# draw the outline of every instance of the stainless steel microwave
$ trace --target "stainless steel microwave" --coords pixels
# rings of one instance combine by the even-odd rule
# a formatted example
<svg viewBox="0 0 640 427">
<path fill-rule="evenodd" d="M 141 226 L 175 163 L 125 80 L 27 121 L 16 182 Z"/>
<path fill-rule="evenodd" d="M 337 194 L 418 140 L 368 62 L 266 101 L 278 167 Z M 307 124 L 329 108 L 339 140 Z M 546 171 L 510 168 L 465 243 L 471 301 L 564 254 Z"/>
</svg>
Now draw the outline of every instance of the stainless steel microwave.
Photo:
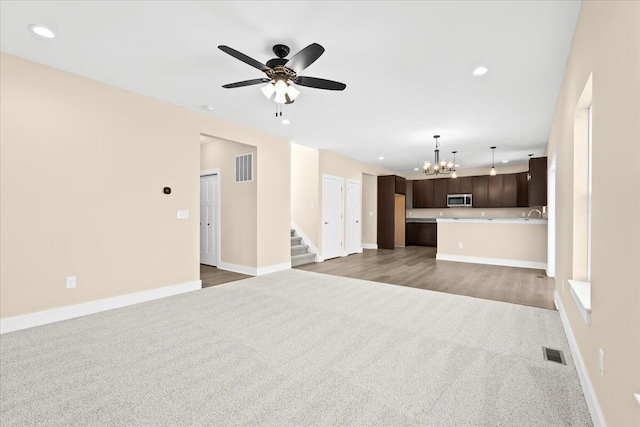
<svg viewBox="0 0 640 427">
<path fill-rule="evenodd" d="M 447 197 L 447 207 L 472 207 L 472 194 L 448 194 Z"/>
</svg>

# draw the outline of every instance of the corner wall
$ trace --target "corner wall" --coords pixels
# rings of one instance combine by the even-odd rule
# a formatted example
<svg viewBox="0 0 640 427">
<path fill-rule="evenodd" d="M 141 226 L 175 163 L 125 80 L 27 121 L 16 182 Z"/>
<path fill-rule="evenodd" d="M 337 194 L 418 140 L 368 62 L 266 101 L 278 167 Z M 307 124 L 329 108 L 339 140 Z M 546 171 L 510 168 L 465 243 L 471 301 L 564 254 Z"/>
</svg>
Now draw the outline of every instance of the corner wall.
<svg viewBox="0 0 640 427">
<path fill-rule="evenodd" d="M 633 399 L 633 393 L 640 393 L 640 252 L 638 244 L 640 240 L 640 189 L 640 176 L 637 165 L 640 161 L 640 2 L 602 1 L 583 1 L 582 6 L 555 113 L 546 153 L 549 159 L 557 152 L 557 263 L 556 288 L 570 324 L 605 421 L 609 426 L 625 426 L 640 425 L 640 405 Z M 591 73 L 593 73 L 593 150 L 591 324 L 587 325 L 578 311 L 565 281 L 572 278 L 574 255 L 585 248 L 573 247 L 574 142 L 574 114 L 581 94 Z M 600 378 L 598 352 L 601 347 L 605 354 L 605 376 Z M 612 157 L 620 160 L 615 168 L 611 168 Z"/>
<path fill-rule="evenodd" d="M 0 104 L 2 121 L 0 139 L 0 317 L 4 318 L 199 280 L 199 198 L 200 136 L 204 134 L 256 146 L 260 162 L 257 166 L 257 211 L 256 262 L 258 267 L 290 264 L 290 145 L 287 140 L 3 53 L 0 57 Z M 66 276 L 77 276 L 77 289 L 65 289 Z M 182 221 L 176 218 L 177 209 L 189 209 L 190 218 Z M 165 186 L 173 188 L 170 196 L 162 193 Z"/>
</svg>

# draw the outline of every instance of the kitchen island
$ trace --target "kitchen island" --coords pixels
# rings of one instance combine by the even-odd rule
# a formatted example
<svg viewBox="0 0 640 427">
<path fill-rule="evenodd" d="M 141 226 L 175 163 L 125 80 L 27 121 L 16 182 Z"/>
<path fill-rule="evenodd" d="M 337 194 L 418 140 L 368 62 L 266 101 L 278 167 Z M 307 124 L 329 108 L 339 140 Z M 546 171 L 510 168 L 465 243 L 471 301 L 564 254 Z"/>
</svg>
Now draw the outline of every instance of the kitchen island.
<svg viewBox="0 0 640 427">
<path fill-rule="evenodd" d="M 437 218 L 437 252 L 436 259 L 440 260 L 486 264 L 542 269 L 546 269 L 547 263 L 547 219 L 511 218 Z"/>
</svg>

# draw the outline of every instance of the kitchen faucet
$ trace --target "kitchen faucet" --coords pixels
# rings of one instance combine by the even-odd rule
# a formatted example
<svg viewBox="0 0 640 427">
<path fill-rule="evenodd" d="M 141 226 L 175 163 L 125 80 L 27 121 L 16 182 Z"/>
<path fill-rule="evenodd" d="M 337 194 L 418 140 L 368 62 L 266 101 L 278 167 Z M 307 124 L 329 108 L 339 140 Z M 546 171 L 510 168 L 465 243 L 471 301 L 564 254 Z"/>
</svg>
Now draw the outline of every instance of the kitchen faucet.
<svg viewBox="0 0 640 427">
<path fill-rule="evenodd" d="M 528 217 L 530 217 L 532 212 L 536 211 L 539 214 L 539 218 L 543 217 L 542 216 L 542 212 L 540 210 L 536 209 L 531 209 L 533 210 L 530 210 L 527 216 Z"/>
</svg>

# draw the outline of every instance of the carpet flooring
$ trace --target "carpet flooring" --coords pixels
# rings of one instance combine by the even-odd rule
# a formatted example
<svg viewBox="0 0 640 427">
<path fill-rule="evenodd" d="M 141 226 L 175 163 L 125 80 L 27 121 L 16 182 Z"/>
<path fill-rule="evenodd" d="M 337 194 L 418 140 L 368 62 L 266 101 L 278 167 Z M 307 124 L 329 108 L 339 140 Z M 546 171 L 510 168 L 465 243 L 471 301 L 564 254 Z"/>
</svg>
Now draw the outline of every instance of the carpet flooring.
<svg viewBox="0 0 640 427">
<path fill-rule="evenodd" d="M 295 270 L 233 282 L 198 291 L 0 336 L 0 425 L 5 426 L 189 426 L 194 425 L 251 426 L 589 426 L 591 422 L 557 311 Z M 568 365 L 546 362 L 542 356 L 542 345 L 564 351 Z"/>
</svg>

